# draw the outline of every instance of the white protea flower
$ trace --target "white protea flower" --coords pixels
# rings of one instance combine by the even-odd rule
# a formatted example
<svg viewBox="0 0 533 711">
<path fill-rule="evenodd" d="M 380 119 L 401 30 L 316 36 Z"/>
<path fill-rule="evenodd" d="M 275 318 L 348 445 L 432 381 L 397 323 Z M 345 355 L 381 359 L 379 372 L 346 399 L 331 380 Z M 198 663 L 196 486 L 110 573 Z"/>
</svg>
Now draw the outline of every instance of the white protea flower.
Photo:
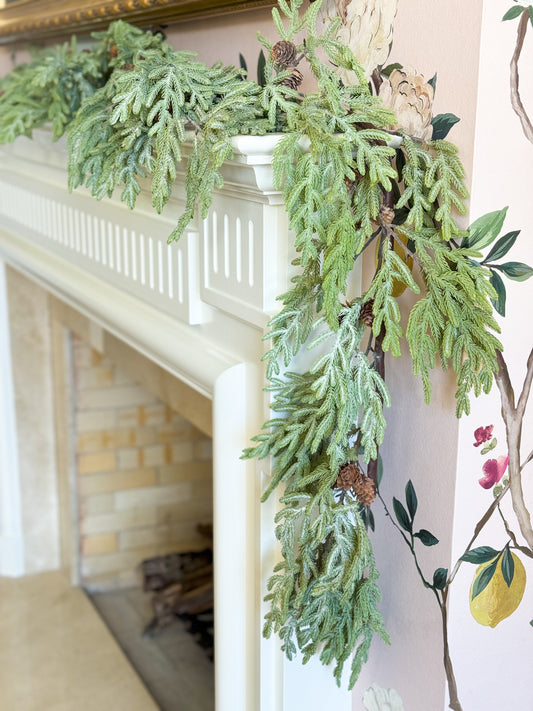
<svg viewBox="0 0 533 711">
<path fill-rule="evenodd" d="M 374 683 L 370 688 L 365 691 L 363 698 L 364 708 L 368 711 L 404 711 L 403 703 L 398 693 L 393 689 L 386 690 Z"/>
<path fill-rule="evenodd" d="M 388 80 L 384 80 L 379 91 L 379 95 L 382 99 L 385 106 L 391 109 L 394 113 L 398 122 L 394 128 L 403 130 L 410 135 L 425 140 L 431 140 L 433 128 L 431 124 L 434 93 L 433 87 L 425 81 L 424 77 L 416 72 L 412 67 L 405 67 L 401 70 L 397 69 L 392 71 Z"/>
<path fill-rule="evenodd" d="M 398 0 L 324 0 L 321 10 L 321 15 L 324 23 L 331 21 L 334 17 L 341 17 L 342 23 L 337 34 L 337 39 L 348 46 L 364 69 L 368 79 L 377 67 L 383 65 L 389 55 L 393 32 L 393 23 L 397 9 Z M 355 82 L 355 75 L 351 72 L 341 69 L 339 71 L 342 80 L 347 84 Z"/>
</svg>

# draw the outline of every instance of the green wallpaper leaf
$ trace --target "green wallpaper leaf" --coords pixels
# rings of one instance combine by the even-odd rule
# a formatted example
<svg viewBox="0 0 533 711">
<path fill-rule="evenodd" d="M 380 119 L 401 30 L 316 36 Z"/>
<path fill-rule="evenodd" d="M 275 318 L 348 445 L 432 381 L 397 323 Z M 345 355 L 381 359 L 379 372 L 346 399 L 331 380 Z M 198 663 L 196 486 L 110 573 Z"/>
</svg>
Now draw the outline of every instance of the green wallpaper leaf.
<svg viewBox="0 0 533 711">
<path fill-rule="evenodd" d="M 499 265 L 492 265 L 493 268 L 501 271 L 509 278 L 515 281 L 525 281 L 533 275 L 533 269 L 524 263 L 514 262 L 509 262 Z"/>
<path fill-rule="evenodd" d="M 490 299 L 497 313 L 504 317 L 506 312 L 506 290 L 504 282 L 499 275 L 495 271 L 491 269 L 491 273 L 490 282 L 497 294 L 497 299 Z"/>
<path fill-rule="evenodd" d="M 452 113 L 442 113 L 444 114 L 439 114 L 433 117 L 431 123 L 433 127 L 432 140 L 438 140 L 445 139 L 453 126 L 460 121 L 460 118 Z"/>
<path fill-rule="evenodd" d="M 405 490 L 407 507 L 412 521 L 414 518 L 418 504 L 417 498 L 414 487 L 411 480 L 409 480 L 406 486 Z"/>
<path fill-rule="evenodd" d="M 393 496 L 393 505 L 395 514 L 399 524 L 404 530 L 410 533 L 412 530 L 412 526 L 411 521 L 407 512 L 401 502 Z"/>
<path fill-rule="evenodd" d="M 513 231 L 508 233 L 499 239 L 494 245 L 487 256 L 485 258 L 482 263 L 485 264 L 501 258 L 507 254 L 514 244 L 521 230 Z"/>
<path fill-rule="evenodd" d="M 514 577 L 515 564 L 511 553 L 508 544 L 505 548 L 502 560 L 502 571 L 503 577 L 508 587 L 510 587 Z"/>
<path fill-rule="evenodd" d="M 475 599 L 488 585 L 492 579 L 496 571 L 500 556 L 498 556 L 491 564 L 482 570 L 480 574 L 475 577 L 472 591 L 471 600 Z"/>
<path fill-rule="evenodd" d="M 515 6 L 510 8 L 505 14 L 502 19 L 502 21 L 510 20 L 514 19 L 520 15 L 521 15 L 525 7 L 521 5 L 517 6 Z"/>
<path fill-rule="evenodd" d="M 507 206 L 501 210 L 488 213 L 475 220 L 469 228 L 467 237 L 462 241 L 462 247 L 475 248 L 480 250 L 492 243 L 501 231 L 506 215 L 508 208 Z"/>
<path fill-rule="evenodd" d="M 413 535 L 420 540 L 425 546 L 431 546 L 435 545 L 439 543 L 439 539 L 438 539 L 431 533 L 425 529 L 422 529 Z"/>
<path fill-rule="evenodd" d="M 433 579 L 433 586 L 439 590 L 443 590 L 446 585 L 448 569 L 444 568 L 439 568 L 434 572 Z"/>
<path fill-rule="evenodd" d="M 471 550 L 463 555 L 460 560 L 471 563 L 475 564 L 479 564 L 487 562 L 494 559 L 500 552 L 488 546 L 481 546 Z"/>
</svg>

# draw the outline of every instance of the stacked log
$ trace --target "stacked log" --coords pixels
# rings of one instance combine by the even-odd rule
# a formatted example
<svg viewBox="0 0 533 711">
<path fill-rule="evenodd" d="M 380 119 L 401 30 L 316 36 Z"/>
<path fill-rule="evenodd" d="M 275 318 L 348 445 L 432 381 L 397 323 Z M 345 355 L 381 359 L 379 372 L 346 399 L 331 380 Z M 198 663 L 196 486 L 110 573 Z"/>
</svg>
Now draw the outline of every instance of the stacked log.
<svg viewBox="0 0 533 711">
<path fill-rule="evenodd" d="M 191 632 L 197 637 L 199 643 L 208 650 L 208 654 L 212 659 L 213 631 L 213 556 L 211 547 L 204 550 L 170 554 L 147 559 L 142 562 L 143 590 L 152 593 L 153 618 L 145 629 L 144 635 L 153 636 L 178 619 L 187 622 Z M 208 536 L 211 532 L 206 529 L 203 533 Z"/>
</svg>

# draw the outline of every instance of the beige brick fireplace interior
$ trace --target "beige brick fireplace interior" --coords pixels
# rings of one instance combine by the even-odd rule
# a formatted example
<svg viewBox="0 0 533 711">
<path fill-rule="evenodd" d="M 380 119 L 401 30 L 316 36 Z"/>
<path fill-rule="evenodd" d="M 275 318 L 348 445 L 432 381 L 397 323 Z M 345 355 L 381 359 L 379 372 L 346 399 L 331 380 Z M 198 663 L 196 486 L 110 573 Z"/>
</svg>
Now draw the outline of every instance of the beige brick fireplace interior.
<svg viewBox="0 0 533 711">
<path fill-rule="evenodd" d="M 162 554 L 195 550 L 207 544 L 198 531 L 198 524 L 212 523 L 212 463 L 211 438 L 190 423 L 184 414 L 178 413 L 146 388 L 134 381 L 120 364 L 132 357 L 129 347 L 122 347 L 119 366 L 76 336 L 72 340 L 74 375 L 74 423 L 76 451 L 76 480 L 80 542 L 80 573 L 82 586 L 92 589 L 136 585 L 139 581 L 138 567 L 140 560 Z M 144 371 L 158 368 L 146 362 L 136 376 L 142 381 Z"/>
<path fill-rule="evenodd" d="M 52 357 L 56 396 L 58 460 L 64 463 L 60 476 L 64 493 L 60 501 L 62 526 L 60 536 L 63 549 L 70 547 L 74 581 L 92 590 L 139 585 L 139 564 L 143 559 L 172 552 L 202 549 L 207 541 L 198 531 L 198 524 L 211 524 L 213 510 L 212 475 L 211 403 L 132 348 L 99 328 L 87 318 L 53 297 L 49 297 L 51 326 L 55 337 L 52 344 Z"/>
<path fill-rule="evenodd" d="M 14 269 L 6 270 L 11 326 L 11 343 L 21 460 L 23 510 L 27 511 L 24 534 L 26 539 L 47 540 L 38 555 L 33 545 L 34 560 L 25 561 L 34 572 L 60 565 L 69 581 L 92 593 L 137 588 L 142 584 L 140 562 L 162 554 L 202 550 L 212 542 L 199 532 L 197 524 L 213 524 L 212 402 L 188 386 Z M 145 616 L 129 634 L 140 639 L 143 627 L 150 622 L 149 599 L 146 594 Z M 139 699 L 120 702 L 138 704 L 139 710 L 153 708 L 138 687 Z M 37 590 L 46 586 L 42 574 L 35 577 Z M 104 658 L 108 643 L 100 644 Z M 88 613 L 81 608 L 79 621 Z M 130 677 L 127 688 L 136 688 Z M 213 674 L 208 665 L 202 673 Z M 39 596 L 46 600 L 46 589 Z M 206 686 L 213 686 L 208 676 Z"/>
</svg>

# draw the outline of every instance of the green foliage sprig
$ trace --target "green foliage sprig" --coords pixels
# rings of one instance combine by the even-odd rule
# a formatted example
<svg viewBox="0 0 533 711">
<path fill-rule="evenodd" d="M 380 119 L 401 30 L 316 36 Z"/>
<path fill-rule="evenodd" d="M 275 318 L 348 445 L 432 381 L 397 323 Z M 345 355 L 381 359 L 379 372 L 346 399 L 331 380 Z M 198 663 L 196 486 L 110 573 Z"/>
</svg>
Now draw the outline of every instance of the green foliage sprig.
<svg viewBox="0 0 533 711">
<path fill-rule="evenodd" d="M 309 472 L 309 478 L 322 479 L 322 485 L 314 495 L 303 491 L 288 490 L 280 500 L 284 507 L 276 517 L 276 535 L 281 542 L 283 560 L 274 568 L 274 574 L 269 580 L 266 600 L 271 602 L 271 610 L 267 613 L 264 631 L 267 637 L 273 632 L 278 633 L 287 656 L 291 659 L 300 651 L 305 664 L 316 653 L 324 664 L 335 663 L 334 676 L 340 686 L 344 664 L 351 659 L 351 669 L 348 684 L 350 688 L 355 684 L 363 663 L 367 661 L 372 638 L 376 633 L 388 642 L 381 615 L 376 608 L 381 595 L 376 582 L 378 576 L 370 543 L 357 500 L 336 502 L 327 477 L 327 468 L 319 468 Z"/>
<path fill-rule="evenodd" d="M 19 135 L 31 136 L 32 130 L 51 121 L 55 140 L 60 137 L 79 109 L 83 99 L 88 97 L 105 82 L 105 67 L 100 53 L 78 51 L 75 38 L 70 43 L 37 53 L 31 62 L 16 69 L 0 83 L 1 94 L 0 99 L 0 143 L 12 142 Z"/>
</svg>

